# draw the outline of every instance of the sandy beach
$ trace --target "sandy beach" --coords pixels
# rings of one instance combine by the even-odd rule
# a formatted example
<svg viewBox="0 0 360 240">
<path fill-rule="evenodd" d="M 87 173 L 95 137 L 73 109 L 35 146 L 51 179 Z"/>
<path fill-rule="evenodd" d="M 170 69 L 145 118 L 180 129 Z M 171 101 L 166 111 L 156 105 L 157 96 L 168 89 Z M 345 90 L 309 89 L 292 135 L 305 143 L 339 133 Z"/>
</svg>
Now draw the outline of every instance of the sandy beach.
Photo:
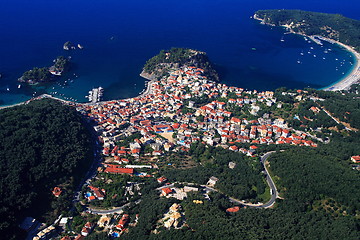
<svg viewBox="0 0 360 240">
<path fill-rule="evenodd" d="M 306 37 L 308 37 L 314 41 L 314 42 L 319 43 L 317 42 L 319 41 L 315 39 L 317 38 L 321 40 L 336 44 L 344 48 L 348 51 L 352 53 L 356 59 L 356 62 L 354 67 L 352 71 L 346 76 L 337 82 L 331 85 L 321 89 L 321 90 L 328 91 L 334 91 L 349 90 L 351 86 L 352 85 L 360 81 L 360 54 L 351 47 L 340 42 L 332 39 L 321 36 L 315 35 L 310 36 L 297 32 L 296 32 L 288 25 L 280 25 L 289 31 L 291 33 L 299 35 Z M 264 19 L 259 18 L 256 14 L 252 17 L 256 20 L 261 21 L 261 24 L 265 24 L 271 26 L 275 26 L 274 24 L 270 24 L 265 22 Z"/>
<path fill-rule="evenodd" d="M 330 39 L 322 37 L 316 36 L 322 40 L 328 41 L 328 42 L 337 44 L 343 47 L 348 51 L 352 53 L 356 59 L 356 61 L 355 65 L 353 69 L 349 74 L 339 81 L 327 87 L 322 89 L 323 90 L 328 91 L 332 91 L 349 90 L 351 86 L 352 85 L 360 81 L 360 54 L 357 52 L 351 47 L 340 42 Z"/>
</svg>

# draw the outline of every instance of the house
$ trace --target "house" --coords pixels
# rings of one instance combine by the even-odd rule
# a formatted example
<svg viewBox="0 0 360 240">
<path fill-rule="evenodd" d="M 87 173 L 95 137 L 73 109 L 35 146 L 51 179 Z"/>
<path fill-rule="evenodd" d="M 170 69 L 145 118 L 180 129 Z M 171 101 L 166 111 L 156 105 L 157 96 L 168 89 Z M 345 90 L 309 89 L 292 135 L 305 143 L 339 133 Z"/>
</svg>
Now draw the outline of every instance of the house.
<svg viewBox="0 0 360 240">
<path fill-rule="evenodd" d="M 161 196 L 167 196 L 167 195 L 172 193 L 173 192 L 172 189 L 168 188 L 162 188 L 161 191 L 162 191 Z"/>
<path fill-rule="evenodd" d="M 233 162 L 229 162 L 228 166 L 230 169 L 234 169 L 236 165 L 237 164 Z"/>
<path fill-rule="evenodd" d="M 116 224 L 116 228 L 120 230 L 124 230 L 125 225 L 127 224 L 129 220 L 129 216 L 128 214 L 124 214 L 120 220 L 119 221 L 117 225 Z"/>
<path fill-rule="evenodd" d="M 166 178 L 162 176 L 163 177 L 158 178 L 157 181 L 159 183 L 163 183 L 167 181 L 167 178 Z"/>
<path fill-rule="evenodd" d="M 309 109 L 312 111 L 316 114 L 320 112 L 320 109 L 317 107 L 313 106 Z"/>
<path fill-rule="evenodd" d="M 230 208 L 226 209 L 226 212 L 230 213 L 234 213 L 239 211 L 240 209 L 240 207 L 238 206 L 237 206 Z"/>
<path fill-rule="evenodd" d="M 61 218 L 61 219 L 59 223 L 59 227 L 61 227 L 64 231 L 66 228 L 66 226 L 69 220 L 69 218 L 68 217 L 65 217 Z"/>
<path fill-rule="evenodd" d="M 99 227 L 105 228 L 103 227 L 105 227 L 111 222 L 112 218 L 113 217 L 109 217 L 106 215 L 102 215 L 100 219 L 99 219 L 97 223 Z"/>
<path fill-rule="evenodd" d="M 104 196 L 103 192 L 98 189 L 97 189 L 93 191 L 95 192 L 94 193 L 97 199 L 100 200 L 104 200 Z"/>
<path fill-rule="evenodd" d="M 61 195 L 62 191 L 59 187 L 55 187 L 52 192 L 55 197 L 59 197 Z"/>
<path fill-rule="evenodd" d="M 236 151 L 234 152 L 238 151 L 238 147 L 234 145 L 233 145 L 229 147 L 229 150 Z"/>
<path fill-rule="evenodd" d="M 219 179 L 213 176 L 211 177 L 210 177 L 207 183 L 207 185 L 211 186 L 215 186 L 216 183 Z"/>
<path fill-rule="evenodd" d="M 103 171 L 106 173 L 121 174 L 134 174 L 134 169 L 126 168 L 120 168 L 108 167 Z"/>
<path fill-rule="evenodd" d="M 87 196 L 88 201 L 92 201 L 96 199 L 96 197 L 92 195 L 88 197 Z"/>
<path fill-rule="evenodd" d="M 82 229 L 81 234 L 81 235 L 86 237 L 87 236 L 90 234 L 95 226 L 95 224 L 93 223 L 87 222 Z"/>
<path fill-rule="evenodd" d="M 354 163 L 360 163 L 360 155 L 356 155 L 358 156 L 352 156 L 351 159 Z"/>
<path fill-rule="evenodd" d="M 250 150 L 251 150 L 255 151 L 258 147 L 254 145 L 252 145 L 250 146 Z"/>
</svg>

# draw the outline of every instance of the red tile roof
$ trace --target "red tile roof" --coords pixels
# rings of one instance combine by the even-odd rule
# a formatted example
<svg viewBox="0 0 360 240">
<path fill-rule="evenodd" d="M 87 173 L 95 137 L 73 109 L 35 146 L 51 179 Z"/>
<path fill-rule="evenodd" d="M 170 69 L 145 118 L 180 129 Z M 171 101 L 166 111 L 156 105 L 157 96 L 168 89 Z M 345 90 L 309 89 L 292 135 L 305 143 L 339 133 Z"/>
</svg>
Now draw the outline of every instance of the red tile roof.
<svg viewBox="0 0 360 240">
<path fill-rule="evenodd" d="M 134 173 L 134 169 L 126 168 L 117 168 L 107 167 L 104 172 L 108 173 L 123 174 L 132 174 Z"/>
<path fill-rule="evenodd" d="M 163 188 L 162 191 L 165 195 L 167 195 L 173 192 L 172 191 L 170 188 Z"/>
<path fill-rule="evenodd" d="M 226 209 L 226 212 L 235 213 L 233 212 L 238 212 L 240 209 L 240 207 L 238 206 L 237 206 L 230 208 Z"/>
</svg>

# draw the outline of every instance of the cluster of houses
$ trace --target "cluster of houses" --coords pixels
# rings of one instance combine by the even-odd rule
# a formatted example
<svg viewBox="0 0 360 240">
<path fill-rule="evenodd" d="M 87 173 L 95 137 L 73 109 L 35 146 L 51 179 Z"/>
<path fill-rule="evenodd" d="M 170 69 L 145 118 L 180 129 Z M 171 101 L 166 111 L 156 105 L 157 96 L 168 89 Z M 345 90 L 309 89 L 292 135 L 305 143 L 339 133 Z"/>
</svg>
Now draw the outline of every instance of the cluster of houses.
<svg viewBox="0 0 360 240">
<path fill-rule="evenodd" d="M 203 74 L 202 68 L 186 67 L 170 72 L 168 77 L 160 80 L 149 82 L 149 93 L 134 98 L 117 100 L 94 104 L 77 104 L 78 110 L 97 123 L 95 129 L 103 146 L 103 154 L 114 158 L 115 162 L 122 164 L 129 164 L 128 156 L 139 158 L 143 148 L 147 145 L 153 150 L 148 155 L 159 156 L 168 151 L 176 151 L 184 148 L 189 148 L 193 142 L 202 142 L 214 146 L 222 146 L 234 151 L 240 151 L 253 156 L 254 151 L 250 149 L 238 149 L 237 143 L 266 144 L 287 144 L 317 147 L 316 143 L 309 139 L 306 134 L 288 127 L 283 118 L 271 119 L 268 113 L 258 117 L 257 114 L 263 105 L 281 108 L 282 104 L 274 98 L 274 93 L 270 91 L 263 92 L 249 91 L 236 87 L 230 87 L 226 85 L 209 81 Z M 118 147 L 115 142 L 139 132 L 142 136 L 135 139 L 126 147 Z M 240 109 L 251 118 L 239 118 L 230 110 L 235 108 Z M 198 106 L 194 99 L 206 96 L 208 100 L 206 104 Z M 107 168 L 106 172 L 115 173 L 122 170 L 114 168 Z M 164 137 L 158 136 L 166 133 L 171 133 Z M 216 100 L 221 97 L 222 101 Z"/>
<path fill-rule="evenodd" d="M 96 187 L 94 187 L 90 185 L 88 187 L 90 188 L 91 192 L 88 192 L 85 194 L 85 198 L 86 197 L 88 201 L 92 201 L 97 199 L 98 200 L 104 200 L 105 194 L 106 193 L 105 189 L 100 189 Z"/>
<path fill-rule="evenodd" d="M 123 214 L 123 215 L 116 226 L 116 228 L 122 232 L 123 231 L 125 231 L 125 226 L 128 224 L 129 220 L 129 215 L 127 214 Z"/>
<path fill-rule="evenodd" d="M 264 92 L 250 91 L 209 81 L 203 74 L 202 68 L 186 67 L 171 71 L 168 77 L 155 81 L 150 81 L 147 93 L 134 98 L 89 104 L 76 104 L 77 110 L 96 123 L 94 128 L 98 135 L 98 139 L 102 146 L 102 153 L 107 159 L 98 170 L 105 173 L 114 174 L 142 175 L 134 169 L 139 168 L 152 168 L 152 165 L 130 165 L 137 161 L 142 155 L 153 156 L 161 156 L 166 152 L 188 150 L 193 142 L 201 142 L 213 146 L 220 146 L 236 152 L 241 152 L 250 156 L 256 156 L 257 144 L 288 144 L 317 147 L 316 143 L 308 139 L 307 134 L 288 127 L 283 118 L 270 119 L 269 114 L 257 115 L 263 106 L 274 106 L 281 109 L 282 105 L 274 97 L 274 93 L 269 91 Z M 183 224 L 181 209 L 180 205 L 173 205 L 161 221 L 166 228 L 180 228 Z M 182 200 L 187 197 L 187 192 L 200 190 L 198 188 L 186 186 L 182 188 L 170 187 L 166 185 L 159 189 L 161 196 L 175 198 Z M 111 231 L 112 236 L 117 237 L 124 233 L 129 222 L 128 214 L 123 214 L 119 221 L 115 223 Z M 106 191 L 89 185 L 89 191 L 85 194 L 88 201 L 104 199 Z M 139 186 L 131 183 L 126 186 L 126 195 L 134 195 L 134 191 L 139 191 Z M 91 232 L 94 226 L 87 223 L 78 237 L 85 237 Z M 131 136 L 137 136 L 125 145 L 116 145 L 119 142 Z M 217 178 L 211 177 L 207 185 L 212 186 L 216 185 Z M 236 212 L 240 209 L 236 207 L 227 209 L 227 213 Z M 167 183 L 166 177 L 161 177 L 156 180 L 160 183 Z M 54 195 L 61 195 L 61 189 L 54 189 Z M 238 112 L 232 109 L 242 110 L 242 116 L 248 116 L 248 118 L 240 117 Z M 241 143 L 249 143 L 247 148 L 240 148 Z M 196 99 L 208 99 L 203 103 L 198 103 Z M 236 163 L 229 163 L 229 168 L 234 168 Z M 143 177 L 153 177 L 144 172 Z"/>
<path fill-rule="evenodd" d="M 83 227 L 80 234 L 79 234 L 75 237 L 65 236 L 60 239 L 63 240 L 73 240 L 71 239 L 78 240 L 82 240 L 86 238 L 92 232 L 96 225 L 95 223 L 87 222 Z"/>
<path fill-rule="evenodd" d="M 161 227 L 162 226 L 163 226 L 168 229 L 172 228 L 179 229 L 183 227 L 185 223 L 184 214 L 184 213 L 182 210 L 181 205 L 175 203 L 170 207 L 168 212 L 164 214 L 164 216 L 159 222 Z"/>
</svg>

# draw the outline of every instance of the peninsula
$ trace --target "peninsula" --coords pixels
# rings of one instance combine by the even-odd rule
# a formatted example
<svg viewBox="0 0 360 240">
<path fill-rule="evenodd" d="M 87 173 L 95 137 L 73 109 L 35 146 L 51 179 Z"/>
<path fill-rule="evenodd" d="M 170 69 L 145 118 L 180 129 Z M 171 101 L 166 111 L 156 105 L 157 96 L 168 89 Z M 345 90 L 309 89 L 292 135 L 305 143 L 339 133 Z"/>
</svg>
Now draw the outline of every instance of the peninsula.
<svg viewBox="0 0 360 240">
<path fill-rule="evenodd" d="M 179 48 L 173 48 L 169 50 L 163 50 L 157 55 L 153 57 L 147 61 L 140 76 L 152 80 L 168 75 L 169 70 L 177 68 L 182 68 L 190 66 L 204 70 L 203 75 L 210 79 L 214 81 L 219 81 L 219 77 L 217 73 L 214 69 L 205 52 L 203 52 L 191 49 Z"/>
<path fill-rule="evenodd" d="M 322 40 L 337 44 L 349 51 L 356 57 L 357 61 L 351 73 L 340 81 L 322 90 L 330 90 L 334 91 L 339 90 L 349 90 L 351 85 L 359 81 L 360 77 L 360 21 L 348 18 L 338 14 L 332 14 L 313 12 L 298 10 L 259 10 L 254 15 L 254 19 L 261 21 L 262 24 L 285 27 L 289 31 L 292 33 L 298 34 L 310 37 L 314 41 L 318 43 Z"/>
</svg>

